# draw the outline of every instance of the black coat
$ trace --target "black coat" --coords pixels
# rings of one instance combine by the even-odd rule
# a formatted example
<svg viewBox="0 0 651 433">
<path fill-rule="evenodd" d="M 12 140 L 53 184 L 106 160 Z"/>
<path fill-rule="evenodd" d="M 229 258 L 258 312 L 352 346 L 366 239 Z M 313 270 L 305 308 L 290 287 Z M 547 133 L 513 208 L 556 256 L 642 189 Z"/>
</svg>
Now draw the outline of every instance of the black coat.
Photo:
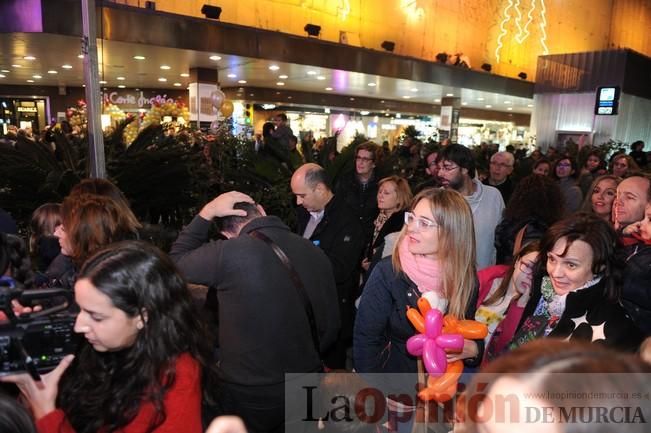
<svg viewBox="0 0 651 433">
<path fill-rule="evenodd" d="M 358 294 L 359 273 L 365 238 L 361 225 L 354 211 L 345 203 L 343 199 L 335 195 L 325 207 L 323 217 L 309 239 L 315 245 L 322 249 L 330 260 L 335 278 L 341 311 L 343 338 L 352 335 L 353 303 Z M 300 236 L 304 232 L 311 215 L 300 205 L 297 209 L 297 232 Z"/>
<path fill-rule="evenodd" d="M 185 227 L 172 247 L 170 255 L 188 282 L 216 287 L 219 307 L 219 375 L 226 382 L 244 385 L 269 385 L 282 383 L 286 372 L 314 372 L 321 368 L 320 356 L 315 349 L 306 312 L 287 269 L 266 242 L 247 235 L 251 230 L 258 230 L 273 240 L 287 255 L 300 277 L 313 307 L 322 353 L 336 340 L 340 322 L 335 286 L 331 266 L 325 254 L 308 241 L 293 233 L 279 218 L 272 216 L 255 218 L 243 227 L 239 236 L 232 239 L 207 242 L 210 222 L 198 216 Z"/>
<path fill-rule="evenodd" d="M 335 195 L 343 199 L 355 212 L 363 228 L 367 238 L 369 242 L 373 232 L 373 224 L 378 212 L 377 202 L 378 184 L 378 180 L 374 174 L 365 185 L 362 185 L 357 178 L 355 171 L 343 175 L 337 183 L 335 190 Z"/>
<path fill-rule="evenodd" d="M 640 243 L 623 248 L 622 254 L 625 262 L 623 287 L 622 292 L 622 302 L 624 307 L 638 327 L 647 335 L 651 335 L 651 245 L 647 245 Z"/>
</svg>

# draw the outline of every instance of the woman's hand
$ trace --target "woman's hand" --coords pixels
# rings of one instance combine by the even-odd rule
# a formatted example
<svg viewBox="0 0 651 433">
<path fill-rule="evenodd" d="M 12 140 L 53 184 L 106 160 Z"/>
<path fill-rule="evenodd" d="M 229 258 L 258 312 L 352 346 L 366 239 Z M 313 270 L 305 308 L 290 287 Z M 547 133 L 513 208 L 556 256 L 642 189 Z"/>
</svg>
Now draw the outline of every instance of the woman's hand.
<svg viewBox="0 0 651 433">
<path fill-rule="evenodd" d="M 629 236 L 640 232 L 640 229 L 642 221 L 638 221 L 638 222 L 633 223 L 625 227 L 622 232 L 625 235 L 629 235 Z"/>
<path fill-rule="evenodd" d="M 462 360 L 470 358 L 475 358 L 479 354 L 479 350 L 476 342 L 472 340 L 464 339 L 464 344 L 463 348 L 461 352 L 454 352 L 446 354 L 447 358 L 447 362 L 450 363 L 458 360 Z"/>
<path fill-rule="evenodd" d="M 36 420 L 55 410 L 55 404 L 58 391 L 58 385 L 61 377 L 74 358 L 74 355 L 67 355 L 54 370 L 42 376 L 40 381 L 35 381 L 28 373 L 0 377 L 0 381 L 10 383 L 15 383 L 18 387 L 25 400 L 29 405 Z"/>
</svg>

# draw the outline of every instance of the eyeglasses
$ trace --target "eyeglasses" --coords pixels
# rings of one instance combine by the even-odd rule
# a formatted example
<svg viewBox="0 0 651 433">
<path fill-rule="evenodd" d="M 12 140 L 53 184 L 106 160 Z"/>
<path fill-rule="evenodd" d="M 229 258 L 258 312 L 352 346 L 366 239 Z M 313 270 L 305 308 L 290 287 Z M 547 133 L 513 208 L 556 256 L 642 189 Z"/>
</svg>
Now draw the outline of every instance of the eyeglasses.
<svg viewBox="0 0 651 433">
<path fill-rule="evenodd" d="M 519 260 L 519 267 L 520 271 L 530 276 L 533 274 L 535 263 L 529 263 L 522 261 L 524 260 Z"/>
<path fill-rule="evenodd" d="M 431 229 L 438 227 L 436 223 L 433 222 L 421 217 L 417 217 L 414 213 L 410 212 L 405 212 L 404 221 L 405 224 L 408 225 L 414 224 L 416 231 Z"/>
<path fill-rule="evenodd" d="M 500 163 L 491 161 L 490 164 L 492 166 L 493 166 L 501 168 L 511 168 L 512 166 L 512 165 L 504 163 Z"/>
<path fill-rule="evenodd" d="M 460 168 L 460 166 L 456 165 L 445 164 L 441 164 L 440 166 L 440 170 L 447 172 L 450 172 L 456 169 Z"/>
<path fill-rule="evenodd" d="M 365 162 L 371 162 L 375 160 L 372 158 L 370 158 L 358 156 L 355 159 L 355 160 Z"/>
</svg>

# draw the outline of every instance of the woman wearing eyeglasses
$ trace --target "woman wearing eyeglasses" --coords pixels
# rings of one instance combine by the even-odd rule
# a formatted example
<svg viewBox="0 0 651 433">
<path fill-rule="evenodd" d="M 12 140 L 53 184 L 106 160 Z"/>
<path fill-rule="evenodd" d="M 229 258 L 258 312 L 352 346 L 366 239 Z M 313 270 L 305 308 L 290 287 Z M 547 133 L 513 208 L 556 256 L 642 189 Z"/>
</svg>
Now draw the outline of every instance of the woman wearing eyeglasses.
<svg viewBox="0 0 651 433">
<path fill-rule="evenodd" d="M 475 320 L 487 325 L 488 333 L 485 339 L 486 348 L 484 356 L 484 362 L 490 361 L 502 353 L 512 339 L 529 299 L 532 283 L 533 271 L 538 259 L 539 251 L 539 241 L 534 241 L 519 249 L 514 256 L 514 265 L 496 265 L 480 270 L 478 276 L 480 286 L 479 295 Z"/>
<path fill-rule="evenodd" d="M 353 346 L 354 367 L 359 372 L 417 373 L 417 359 L 407 353 L 406 340 L 416 332 L 405 316 L 407 307 L 415 307 L 418 299 L 426 292 L 435 292 L 442 301 L 438 307 L 444 312 L 460 319 L 467 318 L 474 319 L 478 288 L 475 261 L 475 242 L 471 210 L 463 196 L 453 190 L 427 189 L 418 194 L 412 202 L 411 211 L 405 213 L 405 224 L 396 243 L 392 258 L 385 258 L 375 267 L 365 287 L 355 322 Z M 468 365 L 476 365 L 483 355 L 483 340 L 466 340 L 461 353 L 448 353 L 448 361 L 463 360 Z"/>
<path fill-rule="evenodd" d="M 576 178 L 578 174 L 578 167 L 574 159 L 567 157 L 563 157 L 555 163 L 553 172 L 554 178 L 558 180 L 563 198 L 564 217 L 570 215 L 579 210 L 583 199 L 583 195 L 576 181 Z"/>
</svg>

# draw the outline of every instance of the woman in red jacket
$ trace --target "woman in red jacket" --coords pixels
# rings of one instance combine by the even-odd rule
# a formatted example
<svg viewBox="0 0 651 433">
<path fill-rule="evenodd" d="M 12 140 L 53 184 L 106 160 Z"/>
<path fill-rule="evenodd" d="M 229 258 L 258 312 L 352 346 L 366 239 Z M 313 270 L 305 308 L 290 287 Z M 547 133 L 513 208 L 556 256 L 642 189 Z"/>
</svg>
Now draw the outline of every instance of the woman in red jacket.
<svg viewBox="0 0 651 433">
<path fill-rule="evenodd" d="M 210 378 L 207 344 L 185 283 L 170 260 L 157 249 L 142 242 L 130 241 L 112 245 L 96 253 L 83 265 L 75 285 L 75 299 L 80 309 L 75 325 L 75 332 L 84 334 L 86 339 L 75 356 L 69 356 L 54 370 L 36 382 L 27 374 L 2 378 L 17 384 L 37 419 L 39 433 L 61 432 L 65 433 L 116 432 L 133 433 L 158 432 L 201 433 L 202 379 Z M 208 391 L 213 387 L 203 386 Z"/>
</svg>

